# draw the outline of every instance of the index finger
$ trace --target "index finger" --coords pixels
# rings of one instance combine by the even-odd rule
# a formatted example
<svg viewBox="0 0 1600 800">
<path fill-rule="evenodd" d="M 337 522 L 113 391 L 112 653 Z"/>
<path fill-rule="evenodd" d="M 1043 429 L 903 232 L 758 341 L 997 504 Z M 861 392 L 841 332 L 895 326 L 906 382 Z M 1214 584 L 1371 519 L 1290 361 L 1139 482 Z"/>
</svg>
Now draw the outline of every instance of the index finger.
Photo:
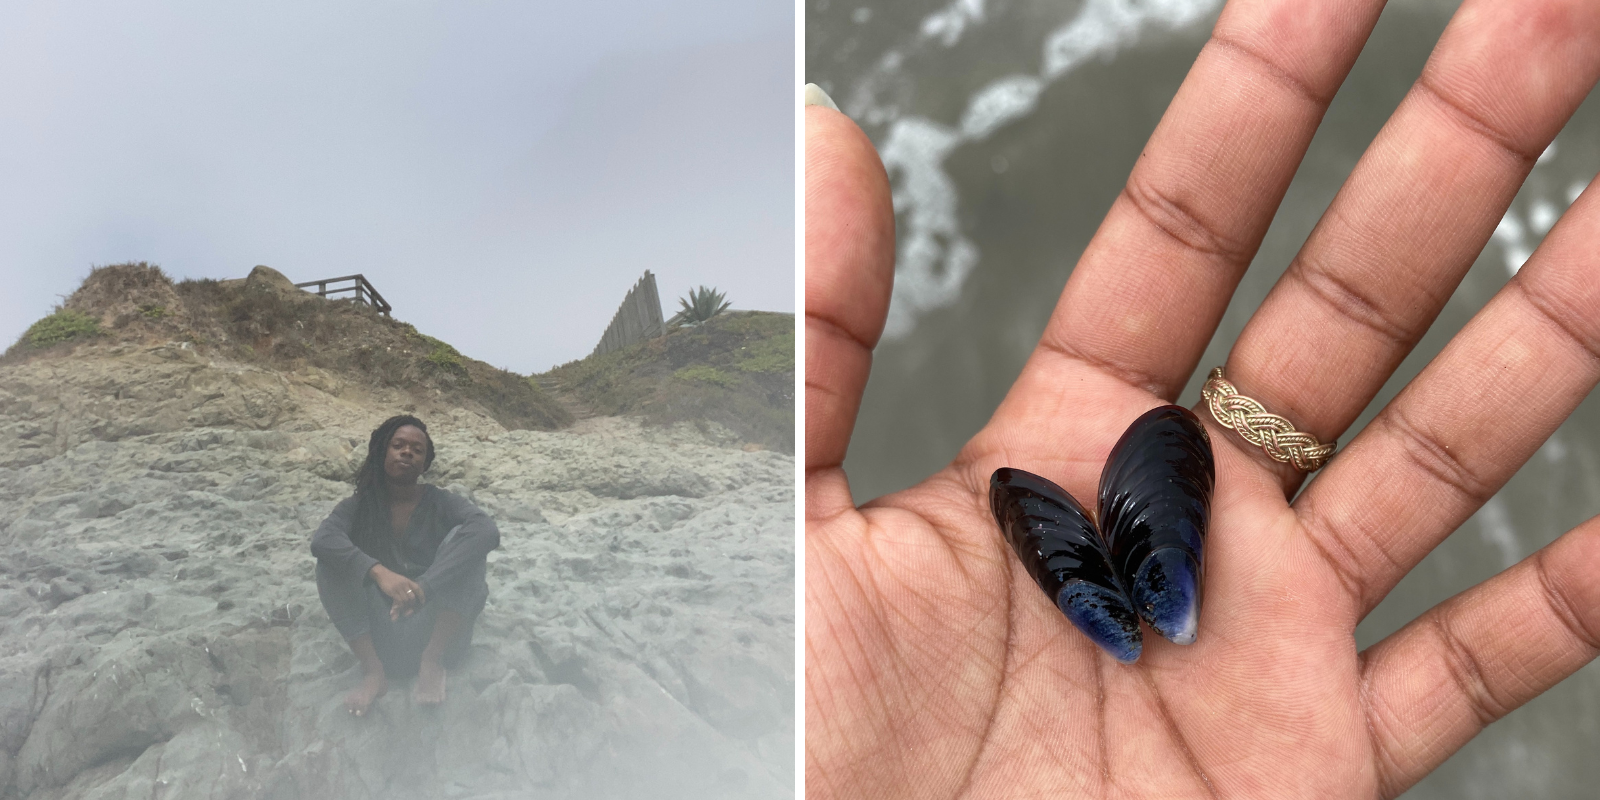
<svg viewBox="0 0 1600 800">
<path fill-rule="evenodd" d="M 1302 0 L 1234 0 L 1228 3 L 1206 44 L 1146 146 L 1125 187 L 1079 261 L 1039 344 L 1166 399 L 1174 399 L 1192 374 L 1239 281 L 1255 253 L 1331 99 L 1348 72 L 1383 8 L 1382 0 L 1341 0 L 1313 3 Z"/>
</svg>

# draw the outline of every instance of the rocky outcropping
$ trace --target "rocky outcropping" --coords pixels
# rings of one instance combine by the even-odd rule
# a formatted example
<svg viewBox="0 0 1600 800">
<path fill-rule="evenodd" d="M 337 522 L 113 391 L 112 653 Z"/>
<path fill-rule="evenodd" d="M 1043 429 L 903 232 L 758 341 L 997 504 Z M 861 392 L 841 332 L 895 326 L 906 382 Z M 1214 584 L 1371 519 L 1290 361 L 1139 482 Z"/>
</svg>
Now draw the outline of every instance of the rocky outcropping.
<svg viewBox="0 0 1600 800">
<path fill-rule="evenodd" d="M 43 362 L 79 363 L 144 353 L 226 368 L 222 371 L 310 376 L 354 390 L 391 395 L 403 392 L 411 403 L 428 403 L 487 416 L 508 429 L 554 430 L 573 422 L 567 411 L 527 378 L 466 357 L 447 344 L 354 299 L 326 299 L 296 288 L 287 277 L 268 267 L 256 266 L 246 278 L 222 281 L 203 279 L 174 282 L 158 267 L 141 262 L 97 267 L 54 313 L 38 321 L 0 357 L 3 367 Z M 239 424 L 256 427 L 303 423 L 270 404 Z M 130 380 L 116 387 L 148 397 L 168 384 Z M 175 399 L 202 404 L 224 394 L 194 390 Z M 104 393 L 88 395 L 89 400 L 102 400 Z"/>
<path fill-rule="evenodd" d="M 288 374 L 208 359 L 174 343 L 0 367 L 0 797 L 35 800 L 168 797 L 244 798 L 791 797 L 794 777 L 794 466 L 789 455 L 733 448 L 694 427 L 651 428 L 625 418 L 595 418 L 564 431 L 508 431 L 481 413 L 415 406 L 413 396 L 351 389 L 317 370 Z M 339 499 L 376 423 L 407 409 L 429 421 L 440 455 L 427 479 L 471 497 L 497 519 L 504 543 L 489 559 L 490 593 L 467 664 L 449 678 L 447 701 L 437 710 L 415 707 L 401 682 L 364 718 L 350 718 L 339 706 L 359 670 L 318 603 L 307 537 Z"/>
</svg>

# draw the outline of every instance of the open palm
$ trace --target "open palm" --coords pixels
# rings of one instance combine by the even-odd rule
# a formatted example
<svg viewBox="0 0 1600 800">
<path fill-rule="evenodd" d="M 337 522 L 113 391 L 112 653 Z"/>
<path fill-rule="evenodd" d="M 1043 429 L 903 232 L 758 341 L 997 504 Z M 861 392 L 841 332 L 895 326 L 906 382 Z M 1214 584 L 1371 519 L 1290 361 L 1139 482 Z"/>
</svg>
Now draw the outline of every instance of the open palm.
<svg viewBox="0 0 1600 800">
<path fill-rule="evenodd" d="M 949 466 L 916 487 L 855 509 L 841 466 L 893 280 L 893 221 L 885 175 L 868 141 L 843 114 L 812 106 L 806 116 L 806 782 L 812 796 L 1389 797 L 1404 791 L 1483 728 L 1591 661 L 1600 642 L 1600 529 L 1592 520 L 1495 578 L 1447 601 L 1363 653 L 1354 646 L 1354 627 L 1410 569 L 1508 480 L 1600 379 L 1600 192 L 1585 192 L 1514 279 L 1291 505 L 1300 477 L 1200 414 L 1211 432 L 1217 472 L 1198 642 L 1184 648 L 1147 633 L 1141 661 L 1122 666 L 1075 631 L 1014 558 L 988 510 L 988 476 L 1003 465 L 1042 474 L 1089 504 L 1110 447 L 1139 413 L 1174 399 L 1190 377 L 1331 99 L 1383 6 L 1375 0 L 1233 0 L 1071 277 L 1036 350 L 994 417 Z M 1233 384 L 1326 442 L 1342 435 L 1421 336 L 1476 257 L 1537 157 L 1600 76 L 1600 5 L 1588 0 L 1467 0 L 1443 36 L 1421 78 L 1371 146 L 1295 260 L 1236 342 L 1225 367 Z"/>
</svg>

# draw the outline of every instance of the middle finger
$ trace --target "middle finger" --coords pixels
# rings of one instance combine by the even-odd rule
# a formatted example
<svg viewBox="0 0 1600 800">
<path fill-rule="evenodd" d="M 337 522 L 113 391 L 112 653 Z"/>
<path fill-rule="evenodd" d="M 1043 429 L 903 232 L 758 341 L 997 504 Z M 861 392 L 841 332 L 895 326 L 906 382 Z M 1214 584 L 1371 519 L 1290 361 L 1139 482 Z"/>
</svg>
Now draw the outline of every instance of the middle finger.
<svg viewBox="0 0 1600 800">
<path fill-rule="evenodd" d="M 1451 21 L 1416 84 L 1368 149 L 1293 262 L 1245 328 L 1229 356 L 1225 372 L 1241 391 L 1325 442 L 1333 441 L 1354 421 L 1431 324 L 1484 245 L 1533 164 L 1590 89 L 1600 71 L 1600 6 L 1589 0 L 1467 1 Z M 1298 485 L 1300 474 L 1247 448 L 1277 472 L 1287 492 Z"/>
</svg>

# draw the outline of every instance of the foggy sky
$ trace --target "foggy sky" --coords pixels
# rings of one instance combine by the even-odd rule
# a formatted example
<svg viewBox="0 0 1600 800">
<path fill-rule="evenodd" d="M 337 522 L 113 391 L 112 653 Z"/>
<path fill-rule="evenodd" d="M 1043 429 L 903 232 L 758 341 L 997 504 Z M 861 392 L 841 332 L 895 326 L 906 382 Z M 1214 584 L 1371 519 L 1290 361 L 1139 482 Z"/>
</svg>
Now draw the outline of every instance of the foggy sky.
<svg viewBox="0 0 1600 800">
<path fill-rule="evenodd" d="M 149 260 L 174 277 L 236 278 L 265 263 L 297 282 L 363 272 L 394 307 L 394 316 L 478 359 L 527 374 L 589 354 L 629 287 L 646 268 L 655 272 L 667 316 L 690 287 L 704 283 L 725 291 L 735 308 L 794 311 L 794 34 L 791 2 L 696 0 L 665 3 L 121 3 L 8 3 L 0 28 L 0 348 L 9 345 L 98 265 Z"/>
</svg>

